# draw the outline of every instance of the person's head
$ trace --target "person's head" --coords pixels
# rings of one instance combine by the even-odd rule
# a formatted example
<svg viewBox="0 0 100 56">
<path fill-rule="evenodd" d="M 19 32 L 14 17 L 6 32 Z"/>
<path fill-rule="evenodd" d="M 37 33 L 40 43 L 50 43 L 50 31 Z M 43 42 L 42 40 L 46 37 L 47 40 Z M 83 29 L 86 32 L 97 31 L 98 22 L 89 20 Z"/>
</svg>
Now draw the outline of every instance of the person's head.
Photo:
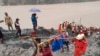
<svg viewBox="0 0 100 56">
<path fill-rule="evenodd" d="M 49 48 L 49 43 L 48 42 L 44 42 L 44 48 Z"/>
<path fill-rule="evenodd" d="M 81 40 L 86 36 L 83 34 L 78 34 L 76 37 L 77 40 Z"/>
<path fill-rule="evenodd" d="M 69 23 L 68 22 L 67 19 L 65 22 Z"/>
<path fill-rule="evenodd" d="M 49 43 L 47 42 L 41 42 L 40 45 L 42 48 L 42 50 L 49 48 Z"/>
<path fill-rule="evenodd" d="M 9 13 L 5 12 L 5 16 L 8 16 L 8 14 Z"/>
<path fill-rule="evenodd" d="M 16 21 L 19 21 L 19 18 L 16 18 Z"/>
<path fill-rule="evenodd" d="M 35 16 L 38 14 L 34 13 L 32 15 L 33 17 L 37 17 Z"/>
<path fill-rule="evenodd" d="M 61 32 L 63 34 L 67 33 L 66 32 L 66 30 L 62 29 Z"/>
<path fill-rule="evenodd" d="M 85 35 L 85 34 L 81 34 L 81 35 L 84 39 Z"/>
</svg>

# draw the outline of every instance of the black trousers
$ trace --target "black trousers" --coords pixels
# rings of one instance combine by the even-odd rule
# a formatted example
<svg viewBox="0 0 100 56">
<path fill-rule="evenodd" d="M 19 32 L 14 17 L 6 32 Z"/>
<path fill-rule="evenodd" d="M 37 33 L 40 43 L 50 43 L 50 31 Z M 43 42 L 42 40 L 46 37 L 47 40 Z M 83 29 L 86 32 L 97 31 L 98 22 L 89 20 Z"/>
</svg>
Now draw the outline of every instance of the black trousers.
<svg viewBox="0 0 100 56">
<path fill-rule="evenodd" d="M 16 34 L 17 36 L 21 36 L 21 31 L 22 30 L 18 29 Z"/>
<path fill-rule="evenodd" d="M 0 29 L 0 39 L 3 39 L 3 35 Z"/>
<path fill-rule="evenodd" d="M 3 43 L 4 39 L 4 37 L 2 31 L 0 29 L 0 37 L 1 41 L 0 42 Z"/>
<path fill-rule="evenodd" d="M 33 27 L 34 31 L 37 31 L 37 23 L 33 23 Z"/>
</svg>

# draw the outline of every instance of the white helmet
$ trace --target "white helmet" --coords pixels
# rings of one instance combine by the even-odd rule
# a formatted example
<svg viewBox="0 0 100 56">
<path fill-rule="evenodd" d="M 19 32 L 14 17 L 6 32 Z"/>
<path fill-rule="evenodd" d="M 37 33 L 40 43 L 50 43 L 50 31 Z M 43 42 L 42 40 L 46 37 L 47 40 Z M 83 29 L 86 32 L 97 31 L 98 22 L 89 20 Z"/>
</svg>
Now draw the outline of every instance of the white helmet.
<svg viewBox="0 0 100 56">
<path fill-rule="evenodd" d="M 76 39 L 80 40 L 84 38 L 84 34 L 78 34 L 76 37 Z"/>
</svg>

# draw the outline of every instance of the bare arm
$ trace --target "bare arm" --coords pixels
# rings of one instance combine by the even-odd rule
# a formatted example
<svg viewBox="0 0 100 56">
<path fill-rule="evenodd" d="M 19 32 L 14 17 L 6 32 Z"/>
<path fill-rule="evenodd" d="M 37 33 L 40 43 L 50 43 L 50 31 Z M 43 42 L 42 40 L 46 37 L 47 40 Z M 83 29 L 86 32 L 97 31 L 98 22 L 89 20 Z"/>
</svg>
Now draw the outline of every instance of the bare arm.
<svg viewBox="0 0 100 56">
<path fill-rule="evenodd" d="M 40 51 L 40 47 L 39 46 L 41 45 L 38 45 L 37 52 L 37 56 L 43 56 L 41 52 Z"/>
<path fill-rule="evenodd" d="M 0 23 L 4 22 L 4 20 L 0 20 Z"/>
<path fill-rule="evenodd" d="M 5 23 L 6 25 L 6 21 L 7 21 L 5 17 Z"/>
<path fill-rule="evenodd" d="M 38 19 L 38 16 L 35 18 Z"/>
</svg>

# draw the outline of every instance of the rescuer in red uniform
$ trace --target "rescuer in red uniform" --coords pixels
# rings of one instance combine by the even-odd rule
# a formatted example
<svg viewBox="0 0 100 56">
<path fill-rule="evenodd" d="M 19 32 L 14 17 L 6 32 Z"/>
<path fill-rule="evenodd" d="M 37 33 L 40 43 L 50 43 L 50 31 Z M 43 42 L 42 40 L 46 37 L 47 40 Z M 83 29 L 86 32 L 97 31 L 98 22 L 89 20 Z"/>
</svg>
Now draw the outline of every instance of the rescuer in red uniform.
<svg viewBox="0 0 100 56">
<path fill-rule="evenodd" d="M 85 34 L 79 34 L 78 36 L 72 39 L 73 44 L 74 42 L 75 47 L 74 52 L 74 56 L 82 56 L 82 54 L 84 54 L 86 50 L 87 45 L 87 41 L 84 35 Z"/>
</svg>

